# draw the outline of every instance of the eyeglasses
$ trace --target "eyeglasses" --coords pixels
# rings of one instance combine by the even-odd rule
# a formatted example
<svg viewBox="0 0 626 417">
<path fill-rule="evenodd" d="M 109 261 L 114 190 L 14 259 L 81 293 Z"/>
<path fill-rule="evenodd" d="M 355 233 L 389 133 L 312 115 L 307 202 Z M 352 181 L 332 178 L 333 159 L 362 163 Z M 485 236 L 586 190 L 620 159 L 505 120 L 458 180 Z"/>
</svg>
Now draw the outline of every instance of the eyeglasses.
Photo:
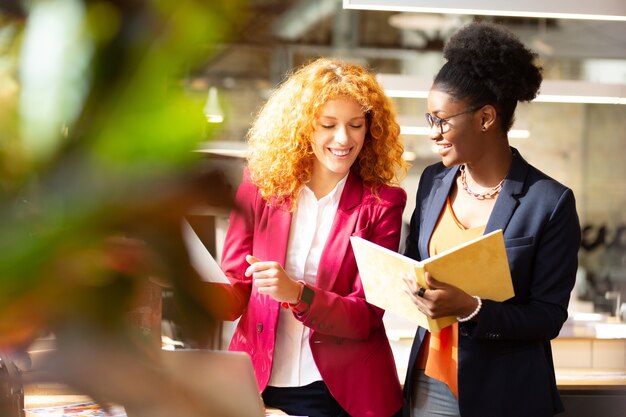
<svg viewBox="0 0 626 417">
<path fill-rule="evenodd" d="M 474 112 L 480 108 L 480 107 L 476 108 L 472 108 L 468 110 L 455 114 L 446 118 L 440 118 L 429 113 L 426 113 L 425 115 L 427 122 L 431 129 L 433 126 L 437 126 L 440 130 L 441 134 L 447 133 L 450 129 L 452 125 L 448 123 L 451 118 L 461 115 Z"/>
</svg>

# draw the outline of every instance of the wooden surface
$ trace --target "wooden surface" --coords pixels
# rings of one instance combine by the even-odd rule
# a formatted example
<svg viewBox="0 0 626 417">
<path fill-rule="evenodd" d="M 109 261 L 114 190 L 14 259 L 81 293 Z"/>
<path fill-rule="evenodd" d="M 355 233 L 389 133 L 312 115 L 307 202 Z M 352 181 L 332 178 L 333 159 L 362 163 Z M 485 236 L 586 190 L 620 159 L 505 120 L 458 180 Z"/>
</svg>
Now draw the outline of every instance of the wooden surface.
<svg viewBox="0 0 626 417">
<path fill-rule="evenodd" d="M 557 369 L 556 373 L 558 389 L 578 389 L 585 390 L 589 389 L 624 390 L 626 393 L 626 370 L 604 369 L 593 369 L 568 368 L 564 369 Z"/>
<path fill-rule="evenodd" d="M 54 394 L 26 394 L 24 400 L 25 408 L 33 408 L 64 405 L 78 403 L 93 401 L 89 396 L 73 394 L 59 394 L 60 388 L 57 387 Z M 286 416 L 288 415 L 277 409 L 267 408 L 266 411 L 266 415 L 271 416 Z M 28 417 L 28 412 L 25 417 Z"/>
</svg>

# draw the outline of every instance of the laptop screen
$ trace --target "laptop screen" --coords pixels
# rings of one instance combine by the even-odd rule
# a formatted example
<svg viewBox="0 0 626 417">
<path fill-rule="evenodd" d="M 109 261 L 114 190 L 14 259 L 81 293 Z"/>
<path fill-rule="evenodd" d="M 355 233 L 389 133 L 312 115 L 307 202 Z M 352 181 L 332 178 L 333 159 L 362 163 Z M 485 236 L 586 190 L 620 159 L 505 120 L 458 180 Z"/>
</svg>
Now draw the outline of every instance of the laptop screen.
<svg viewBox="0 0 626 417">
<path fill-rule="evenodd" d="M 265 413 L 262 400 L 253 370 L 251 359 L 247 353 L 209 350 L 182 349 L 170 351 L 165 350 L 161 351 L 161 358 L 164 369 L 173 382 L 188 390 L 198 401 L 204 402 L 219 414 L 231 416 L 264 417 Z"/>
</svg>

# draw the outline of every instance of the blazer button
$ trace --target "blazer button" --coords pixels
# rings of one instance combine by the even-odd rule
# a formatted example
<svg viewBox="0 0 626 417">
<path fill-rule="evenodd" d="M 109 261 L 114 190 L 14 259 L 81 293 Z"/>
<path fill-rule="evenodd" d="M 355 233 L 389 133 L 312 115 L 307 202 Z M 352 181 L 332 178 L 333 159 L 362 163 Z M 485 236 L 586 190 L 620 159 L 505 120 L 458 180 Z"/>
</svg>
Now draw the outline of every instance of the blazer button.
<svg viewBox="0 0 626 417">
<path fill-rule="evenodd" d="M 256 325 L 257 333 L 262 333 L 263 331 L 263 324 L 262 322 L 258 322 Z"/>
</svg>

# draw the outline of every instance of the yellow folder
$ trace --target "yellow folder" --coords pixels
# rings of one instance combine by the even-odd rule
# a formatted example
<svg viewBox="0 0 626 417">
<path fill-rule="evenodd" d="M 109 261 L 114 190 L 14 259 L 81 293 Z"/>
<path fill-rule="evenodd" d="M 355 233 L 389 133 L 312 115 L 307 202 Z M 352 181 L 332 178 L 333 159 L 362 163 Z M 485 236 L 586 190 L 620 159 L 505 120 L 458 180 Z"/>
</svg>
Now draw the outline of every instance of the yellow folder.
<svg viewBox="0 0 626 417">
<path fill-rule="evenodd" d="M 438 280 L 460 288 L 469 294 L 496 301 L 504 301 L 514 296 L 514 292 L 502 233 L 500 229 L 442 252 L 420 262 L 412 259 L 356 236 L 350 238 L 366 296 L 368 302 L 409 320 L 431 331 L 438 331 L 456 321 L 456 317 L 447 317 L 432 319 L 420 311 L 405 291 L 407 287 L 403 279 L 404 275 L 415 276 L 419 286 L 427 288 L 424 276 L 425 270 Z"/>
</svg>

